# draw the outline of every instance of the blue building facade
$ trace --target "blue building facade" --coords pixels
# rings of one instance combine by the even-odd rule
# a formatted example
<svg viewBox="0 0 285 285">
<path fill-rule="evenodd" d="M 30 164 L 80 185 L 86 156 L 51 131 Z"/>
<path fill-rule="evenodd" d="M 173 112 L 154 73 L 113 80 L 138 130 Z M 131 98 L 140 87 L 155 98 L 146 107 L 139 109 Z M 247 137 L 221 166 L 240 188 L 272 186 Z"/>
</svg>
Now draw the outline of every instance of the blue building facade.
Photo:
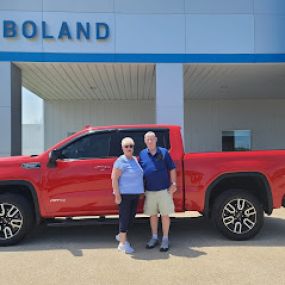
<svg viewBox="0 0 285 285">
<path fill-rule="evenodd" d="M 62 122 L 64 132 L 56 131 L 57 135 L 52 135 L 51 116 L 55 113 L 64 117 L 68 111 L 63 108 L 70 104 L 81 106 L 90 99 L 95 108 L 103 108 L 112 115 L 114 106 L 118 100 L 123 113 L 131 106 L 135 113 L 144 112 L 138 118 L 111 116 L 103 121 L 91 114 L 80 121 L 97 124 L 117 122 L 136 122 L 171 123 L 181 125 L 185 135 L 185 142 L 196 151 L 221 150 L 221 134 L 222 130 L 250 129 L 256 137 L 253 142 L 253 148 L 281 147 L 278 143 L 270 145 L 269 141 L 266 145 L 259 144 L 269 135 L 259 131 L 259 125 L 250 125 L 248 121 L 255 117 L 251 110 L 263 101 L 265 106 L 271 106 L 272 113 L 268 112 L 268 120 L 261 123 L 269 126 L 284 121 L 281 109 L 276 121 L 270 121 L 274 113 L 272 109 L 283 105 L 284 81 L 283 75 L 285 59 L 285 2 L 281 0 L 179 0 L 175 1 L 167 0 L 146 1 L 130 0 L 89 0 L 75 1 L 61 0 L 57 1 L 13 0 L 0 2 L 0 133 L 5 134 L 0 143 L 0 155 L 21 154 L 21 85 L 27 87 L 45 100 L 45 134 L 46 146 L 65 136 L 66 133 L 77 130 L 81 115 L 73 114 L 74 126 Z M 217 117 L 221 110 L 234 110 L 236 118 L 227 120 L 232 123 L 217 129 L 216 141 L 199 149 L 203 141 L 210 141 L 201 132 L 209 133 L 213 127 L 206 127 L 207 123 Z M 247 122 L 241 122 L 243 106 L 238 110 L 233 108 L 237 99 L 251 109 L 245 115 Z M 78 81 L 74 88 L 65 85 L 64 77 L 74 81 L 74 75 Z M 280 142 L 283 137 L 277 137 L 278 128 L 270 135 Z M 217 126 L 226 120 L 225 116 L 215 120 Z M 256 113 L 256 121 L 265 114 L 261 110 Z M 193 140 L 187 135 L 192 127 L 192 133 L 198 138 Z M 58 73 L 58 78 L 62 78 L 62 85 L 51 74 Z M 257 87 L 263 85 L 267 95 L 263 94 Z M 221 82 L 218 89 L 211 95 L 215 87 L 215 82 Z M 48 78 L 45 73 L 48 68 L 53 69 Z M 249 92 L 242 91 L 242 86 L 248 85 Z M 56 112 L 56 106 L 63 104 L 62 110 Z M 251 84 L 245 82 L 244 73 L 249 79 Z M 70 97 L 62 95 L 69 89 Z M 118 86 L 120 92 L 116 96 L 116 87 L 111 86 Z M 107 71 L 111 64 L 113 73 Z M 274 86 L 270 89 L 270 82 L 274 82 Z M 235 86 L 234 77 L 239 79 Z M 88 111 L 80 107 L 84 114 Z M 277 81 L 270 80 L 273 75 Z M 148 76 L 155 79 L 147 81 Z M 222 79 L 228 78 L 226 84 Z M 141 85 L 150 86 L 144 89 Z M 54 90 L 56 84 L 61 85 Z M 228 71 L 223 69 L 228 65 Z M 196 87 L 196 82 L 202 82 Z M 212 105 L 207 109 L 206 104 Z M 195 112 L 200 113 L 192 117 Z M 212 82 L 215 75 L 216 81 Z"/>
</svg>

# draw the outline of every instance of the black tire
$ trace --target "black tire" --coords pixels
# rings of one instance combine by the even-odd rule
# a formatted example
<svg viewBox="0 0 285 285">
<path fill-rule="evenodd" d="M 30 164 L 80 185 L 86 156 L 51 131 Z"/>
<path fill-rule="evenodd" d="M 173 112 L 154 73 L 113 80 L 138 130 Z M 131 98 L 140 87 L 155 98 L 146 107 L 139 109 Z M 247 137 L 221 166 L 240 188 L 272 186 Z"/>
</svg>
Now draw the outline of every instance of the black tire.
<svg viewBox="0 0 285 285">
<path fill-rule="evenodd" d="M 7 246 L 15 244 L 21 241 L 32 229 L 35 223 L 35 220 L 33 211 L 33 207 L 29 201 L 23 196 L 11 193 L 7 193 L 3 194 L 0 194 L 0 246 Z"/>
<path fill-rule="evenodd" d="M 212 218 L 215 225 L 218 230 L 226 237 L 230 239 L 240 241 L 249 239 L 253 237 L 259 232 L 263 225 L 264 219 L 264 212 L 263 207 L 260 201 L 254 196 L 250 193 L 241 189 L 231 189 L 224 192 L 216 198 L 213 205 L 212 214 Z"/>
</svg>

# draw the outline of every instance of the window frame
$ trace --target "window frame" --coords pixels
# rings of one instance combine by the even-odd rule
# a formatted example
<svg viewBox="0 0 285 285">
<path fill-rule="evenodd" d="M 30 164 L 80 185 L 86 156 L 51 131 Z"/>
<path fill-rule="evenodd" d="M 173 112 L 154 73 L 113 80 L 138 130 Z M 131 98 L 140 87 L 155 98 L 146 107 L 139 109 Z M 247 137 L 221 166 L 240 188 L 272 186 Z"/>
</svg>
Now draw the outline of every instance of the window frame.
<svg viewBox="0 0 285 285">
<path fill-rule="evenodd" d="M 154 132 L 157 136 L 157 133 L 165 133 L 166 135 L 166 140 L 167 138 L 166 145 L 161 146 L 167 148 L 167 150 L 170 150 L 171 146 L 170 135 L 170 129 L 168 128 L 119 128 L 116 133 L 115 136 L 118 134 L 119 135 L 123 133 L 128 133 L 128 136 L 132 137 L 131 136 L 129 133 L 142 133 L 143 137 L 144 135 L 144 134 L 150 131 Z M 116 138 L 113 137 L 111 143 L 111 149 L 114 144 L 116 144 L 117 147 L 120 146 L 120 154 L 119 154 L 115 152 L 115 157 L 117 157 L 123 153 L 123 152 L 121 149 L 121 139 L 127 136 L 126 134 L 126 136 L 122 136 L 120 139 Z M 140 151 L 135 151 L 136 154 L 134 155 L 138 155 Z M 145 145 L 144 148 L 146 147 Z"/>
<path fill-rule="evenodd" d="M 113 157 L 109 155 L 108 156 L 96 157 L 86 157 L 72 158 L 68 158 L 62 157 L 62 151 L 66 148 L 70 146 L 70 145 L 79 141 L 82 139 L 83 139 L 90 136 L 94 136 L 97 134 L 106 134 L 110 133 L 110 146 L 111 148 L 112 135 L 117 131 L 114 129 L 110 129 L 112 130 L 92 130 L 79 136 L 74 138 L 70 141 L 65 144 L 58 149 L 60 153 L 58 159 L 63 160 L 89 160 L 100 159 L 109 158 Z M 110 151 L 109 149 L 109 153 L 110 155 Z"/>
<path fill-rule="evenodd" d="M 222 148 L 222 152 L 226 152 L 233 151 L 231 152 L 244 151 L 251 151 L 252 149 L 252 130 L 248 129 L 233 129 L 229 130 L 222 130 Z M 235 133 L 237 132 L 248 132 L 248 136 L 244 136 L 248 138 L 249 138 L 249 148 L 241 149 L 235 149 L 235 145 L 236 141 L 235 141 L 238 136 Z M 223 135 L 223 133 L 225 133 L 226 132 L 232 132 L 233 134 L 234 141 L 233 142 L 233 149 L 231 150 L 224 150 L 223 142 L 223 138 L 227 136 Z"/>
<path fill-rule="evenodd" d="M 87 160 L 115 158 L 122 154 L 123 152 L 117 155 L 110 155 L 112 152 L 111 148 L 117 140 L 118 145 L 121 149 L 121 139 L 119 142 L 117 137 L 116 136 L 125 132 L 126 133 L 134 132 L 135 133 L 142 133 L 144 134 L 149 131 L 152 131 L 157 134 L 158 133 L 166 133 L 166 146 L 161 146 L 170 150 L 171 146 L 170 133 L 170 129 L 168 128 L 120 128 L 116 129 L 112 129 L 96 130 L 91 130 L 74 138 L 60 147 L 58 149 L 60 153 L 59 158 L 57 159 L 64 160 Z M 104 157 L 92 157 L 72 158 L 66 158 L 62 157 L 62 151 L 67 147 L 74 143 L 88 136 L 99 134 L 103 134 L 105 133 L 109 133 L 111 138 L 110 141 L 110 148 L 109 155 Z"/>
</svg>

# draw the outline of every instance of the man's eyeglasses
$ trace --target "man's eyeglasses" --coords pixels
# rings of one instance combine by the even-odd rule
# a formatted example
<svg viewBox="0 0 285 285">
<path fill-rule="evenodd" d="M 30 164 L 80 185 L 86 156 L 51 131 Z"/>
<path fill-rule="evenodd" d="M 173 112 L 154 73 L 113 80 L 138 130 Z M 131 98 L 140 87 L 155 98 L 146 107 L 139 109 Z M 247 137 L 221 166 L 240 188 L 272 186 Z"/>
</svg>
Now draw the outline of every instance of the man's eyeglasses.
<svg viewBox="0 0 285 285">
<path fill-rule="evenodd" d="M 134 145 L 125 145 L 122 147 L 127 148 L 132 148 L 130 149 L 134 148 Z"/>
</svg>

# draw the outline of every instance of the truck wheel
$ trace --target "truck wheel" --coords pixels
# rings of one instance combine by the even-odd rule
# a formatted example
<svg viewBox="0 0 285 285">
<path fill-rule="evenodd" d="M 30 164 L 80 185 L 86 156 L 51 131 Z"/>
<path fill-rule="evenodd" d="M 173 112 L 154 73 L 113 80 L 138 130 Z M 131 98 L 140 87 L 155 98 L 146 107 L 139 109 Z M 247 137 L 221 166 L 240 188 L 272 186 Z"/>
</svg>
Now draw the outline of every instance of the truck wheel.
<svg viewBox="0 0 285 285">
<path fill-rule="evenodd" d="M 212 213 L 212 217 L 216 227 L 223 235 L 230 239 L 237 240 L 245 240 L 249 239 L 253 237 L 259 232 L 263 225 L 264 217 L 264 213 L 262 205 L 258 199 L 251 194 L 243 190 L 239 189 L 231 189 L 223 193 L 215 200 Z"/>
<path fill-rule="evenodd" d="M 26 198 L 22 196 L 10 193 L 6 193 L 4 194 L 0 194 L 0 246 L 6 246 L 15 244 L 22 240 L 25 236 L 32 228 L 34 224 L 35 218 L 34 220 L 33 208 Z"/>
</svg>

